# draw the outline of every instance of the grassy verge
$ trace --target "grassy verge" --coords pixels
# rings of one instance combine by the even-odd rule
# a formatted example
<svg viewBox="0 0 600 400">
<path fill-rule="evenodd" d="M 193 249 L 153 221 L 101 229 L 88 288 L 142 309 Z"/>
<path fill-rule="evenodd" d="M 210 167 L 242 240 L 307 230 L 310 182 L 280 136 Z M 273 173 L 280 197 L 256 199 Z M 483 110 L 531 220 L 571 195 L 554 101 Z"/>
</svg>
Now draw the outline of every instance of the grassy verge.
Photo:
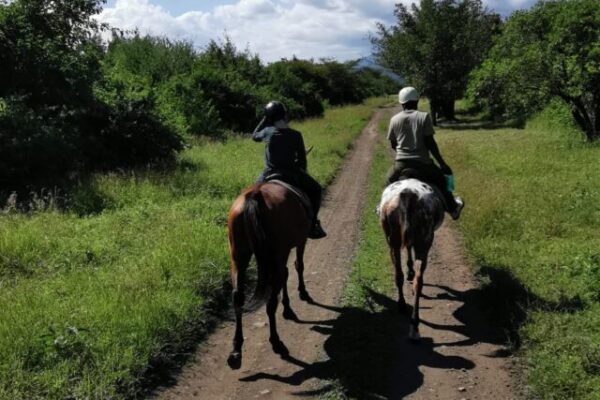
<svg viewBox="0 0 600 400">
<path fill-rule="evenodd" d="M 231 138 L 223 143 L 209 143 L 191 148 L 183 154 L 176 170 L 167 174 L 145 173 L 98 176 L 75 194 L 70 211 L 45 210 L 26 215 L 12 212 L 0 217 L 0 398 L 12 399 L 61 398 L 119 398 L 136 396 L 150 367 L 175 358 L 203 328 L 217 302 L 223 299 L 223 290 L 228 274 L 225 216 L 231 201 L 243 187 L 254 181 L 262 167 L 262 146 L 241 138 Z M 307 146 L 316 145 L 309 158 L 310 172 L 322 183 L 329 184 L 354 138 L 361 132 L 379 99 L 364 105 L 328 110 L 324 119 L 307 121 L 294 127 L 303 132 Z"/>
<path fill-rule="evenodd" d="M 600 157 L 600 147 L 587 145 L 578 140 L 578 134 L 569 123 L 568 112 L 555 105 L 528 123 L 525 129 L 464 129 L 459 126 L 438 132 L 443 153 L 455 170 L 458 191 L 465 197 L 468 205 L 460 226 L 464 233 L 469 251 L 481 273 L 496 290 L 499 300 L 509 306 L 508 316 L 522 344 L 523 353 L 529 367 L 527 379 L 532 397 L 544 399 L 600 399 L 600 234 L 600 173 L 596 165 Z M 503 281 L 495 281 L 495 276 L 513 276 L 511 288 Z M 528 309 L 527 317 L 517 309 L 516 302 Z"/>
</svg>

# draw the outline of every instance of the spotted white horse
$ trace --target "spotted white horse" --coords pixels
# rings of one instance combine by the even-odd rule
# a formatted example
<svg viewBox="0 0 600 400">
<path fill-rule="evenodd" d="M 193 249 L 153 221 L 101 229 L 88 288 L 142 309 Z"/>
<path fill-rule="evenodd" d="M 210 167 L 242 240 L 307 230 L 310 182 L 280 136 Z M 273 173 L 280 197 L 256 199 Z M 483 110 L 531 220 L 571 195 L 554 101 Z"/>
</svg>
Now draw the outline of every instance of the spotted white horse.
<svg viewBox="0 0 600 400">
<path fill-rule="evenodd" d="M 409 330 L 409 339 L 414 340 L 419 340 L 419 299 L 421 295 L 423 283 L 423 276 L 427 266 L 428 255 L 433 242 L 435 230 L 440 227 L 444 218 L 445 206 L 441 193 L 436 189 L 416 179 L 406 179 L 394 183 L 385 188 L 377 211 L 390 249 L 391 258 L 395 269 L 395 279 L 398 291 L 398 306 L 400 312 L 404 312 L 406 308 L 403 292 L 404 277 L 401 265 L 401 251 L 404 247 L 407 251 L 407 265 L 408 269 L 407 280 L 412 282 L 414 300 Z M 413 255 L 415 260 L 419 262 L 415 274 Z"/>
</svg>

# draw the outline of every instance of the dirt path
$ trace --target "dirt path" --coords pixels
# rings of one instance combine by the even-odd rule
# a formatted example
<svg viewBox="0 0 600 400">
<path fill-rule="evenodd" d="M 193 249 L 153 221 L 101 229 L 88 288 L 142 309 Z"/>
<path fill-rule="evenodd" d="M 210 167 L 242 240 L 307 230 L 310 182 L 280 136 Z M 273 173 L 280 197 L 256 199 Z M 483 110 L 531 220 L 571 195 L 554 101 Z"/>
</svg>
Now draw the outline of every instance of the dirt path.
<svg viewBox="0 0 600 400">
<path fill-rule="evenodd" d="M 176 385 L 159 393 L 159 399 L 281 399 L 318 396 L 331 390 L 330 381 L 352 381 L 352 373 L 374 374 L 361 389 L 361 398 L 466 399 L 513 399 L 510 363 L 499 355 L 502 349 L 497 336 L 487 328 L 477 307 L 475 296 L 477 291 L 470 271 L 464 260 L 463 245 L 447 223 L 438 231 L 430 265 L 425 276 L 427 286 L 424 291 L 426 298 L 422 303 L 422 344 L 415 346 L 406 341 L 406 318 L 398 317 L 392 301 L 386 296 L 374 294 L 374 299 L 390 309 L 377 313 L 369 313 L 362 310 L 335 307 L 351 265 L 358 234 L 360 217 L 364 201 L 367 176 L 377 135 L 378 120 L 385 114 L 379 110 L 360 136 L 334 184 L 330 188 L 320 216 L 329 235 L 326 240 L 310 241 L 305 257 L 307 288 L 316 303 L 308 304 L 299 300 L 295 290 L 290 290 L 292 306 L 301 319 L 299 323 L 282 320 L 280 307 L 278 311 L 278 329 L 281 338 L 290 350 L 290 356 L 284 360 L 272 352 L 268 339 L 267 316 L 263 309 L 244 318 L 245 336 L 243 365 L 240 371 L 231 371 L 226 364 L 233 336 L 233 324 L 225 321 L 206 342 L 178 376 Z M 373 328 L 385 339 L 385 346 L 373 345 Z M 291 267 L 289 287 L 295 289 L 297 282 L 295 273 Z M 350 344 L 346 337 L 351 332 L 353 340 Z M 349 345 L 354 351 L 349 359 Z"/>
</svg>

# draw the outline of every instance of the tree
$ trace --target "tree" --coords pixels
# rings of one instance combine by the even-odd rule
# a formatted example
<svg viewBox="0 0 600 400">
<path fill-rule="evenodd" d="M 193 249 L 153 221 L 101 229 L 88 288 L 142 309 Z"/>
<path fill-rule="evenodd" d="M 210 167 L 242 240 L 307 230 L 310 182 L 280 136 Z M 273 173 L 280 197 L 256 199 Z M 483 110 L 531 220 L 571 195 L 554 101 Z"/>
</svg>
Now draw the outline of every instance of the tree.
<svg viewBox="0 0 600 400">
<path fill-rule="evenodd" d="M 541 109 L 554 97 L 559 97 L 569 105 L 575 120 L 585 133 L 588 141 L 598 140 L 600 135 L 600 3 L 596 0 L 568 0 L 564 1 L 540 1 L 531 10 L 518 12 L 511 16 L 504 27 L 503 31 L 490 53 L 490 57 L 473 73 L 469 91 L 471 97 L 487 108 L 492 115 L 497 116 L 524 118 Z"/>
<path fill-rule="evenodd" d="M 10 2 L 0 1 L 0 114 L 0 198 L 3 191 L 25 190 L 32 185 L 45 186 L 54 182 L 68 180 L 65 176 L 97 169 L 143 165 L 171 157 L 174 152 L 182 148 L 180 138 L 151 114 L 151 104 L 144 101 L 135 102 L 117 95 L 109 103 L 98 98 L 97 84 L 102 78 L 101 60 L 104 55 L 99 35 L 101 27 L 92 17 L 101 10 L 104 0 L 15 0 Z"/>
<path fill-rule="evenodd" d="M 100 75 L 99 58 L 101 51 L 97 34 L 99 25 L 90 17 L 100 11 L 103 0 L 57 0 L 53 1 L 35 0 L 19 0 L 6 5 L 0 4 L 0 97 L 19 97 L 30 107 L 37 109 L 64 104 L 74 104 L 89 101 L 92 96 L 92 82 Z"/>
<path fill-rule="evenodd" d="M 492 38 L 498 31 L 501 21 L 498 15 L 489 13 L 480 0 L 421 0 L 419 5 L 413 4 L 410 9 L 400 3 L 396 5 L 395 13 L 397 24 L 389 28 L 379 23 L 377 34 L 371 39 L 377 61 L 403 77 L 430 99 L 434 121 L 438 112 L 447 119 L 454 119 L 454 104 L 456 99 L 463 95 L 467 85 L 469 72 L 483 60 L 492 44 Z"/>
</svg>

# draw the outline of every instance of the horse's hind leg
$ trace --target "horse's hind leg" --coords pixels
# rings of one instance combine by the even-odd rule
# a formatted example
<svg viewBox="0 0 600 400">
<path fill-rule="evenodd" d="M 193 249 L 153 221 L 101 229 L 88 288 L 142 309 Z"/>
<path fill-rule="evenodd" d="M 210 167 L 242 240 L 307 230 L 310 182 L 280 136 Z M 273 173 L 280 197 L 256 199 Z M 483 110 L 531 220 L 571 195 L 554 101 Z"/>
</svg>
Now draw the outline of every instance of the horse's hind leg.
<svg viewBox="0 0 600 400">
<path fill-rule="evenodd" d="M 414 267 L 413 254 L 413 250 L 410 246 L 407 249 L 407 281 L 411 283 L 414 279 L 415 274 Z"/>
<path fill-rule="evenodd" d="M 273 287 L 273 291 L 269 300 L 267 304 L 267 312 L 269 320 L 270 334 L 269 340 L 272 346 L 273 351 L 281 356 L 285 356 L 289 355 L 289 351 L 283 342 L 281 341 L 277 332 L 276 323 L 276 313 L 278 302 L 278 296 L 281 286 Z"/>
<path fill-rule="evenodd" d="M 297 246 L 296 251 L 297 258 L 296 259 L 295 266 L 298 276 L 298 290 L 300 299 L 304 301 L 311 302 L 313 301 L 306 289 L 305 285 L 304 276 L 304 260 L 303 260 L 306 242 L 305 240 L 301 245 Z"/>
<path fill-rule="evenodd" d="M 392 261 L 394 265 L 395 275 L 395 282 L 397 287 L 398 293 L 398 311 L 402 313 L 406 310 L 406 303 L 404 298 L 403 291 L 404 275 L 402 271 L 401 260 L 401 251 L 400 247 L 390 243 L 390 250 Z"/>
<path fill-rule="evenodd" d="M 282 304 L 284 309 L 283 312 L 283 317 L 288 320 L 293 320 L 297 322 L 298 318 L 293 310 L 290 305 L 290 301 L 289 297 L 287 284 L 289 275 L 289 272 L 287 266 L 287 260 L 286 262 L 286 266 L 283 271 L 284 276 L 283 277 L 283 288 Z"/>
<path fill-rule="evenodd" d="M 401 249 L 402 245 L 399 232 L 400 228 L 397 223 L 398 218 L 394 215 L 386 216 L 382 219 L 381 224 L 386 236 L 386 239 L 389 247 L 391 259 L 393 264 L 395 275 L 395 281 L 398 292 L 398 311 L 402 313 L 406 308 L 406 304 L 403 293 L 404 276 L 402 271 L 401 260 Z"/>
<path fill-rule="evenodd" d="M 231 251 L 232 264 L 231 269 L 233 291 L 232 292 L 232 297 L 235 315 L 236 327 L 233 342 L 233 349 L 229 356 L 227 362 L 231 369 L 238 369 L 241 367 L 242 355 L 242 348 L 244 340 L 242 325 L 242 317 L 244 301 L 244 282 L 246 270 L 251 256 L 250 251 Z"/>
<path fill-rule="evenodd" d="M 420 261 L 419 266 L 416 272 L 415 278 L 413 281 L 413 290 L 414 300 L 412 314 L 409 329 L 409 339 L 415 341 L 420 340 L 419 327 L 420 322 L 419 309 L 419 305 L 423 284 L 423 278 L 427 265 L 429 246 L 426 247 L 426 248 L 416 252 L 415 258 Z"/>
</svg>

